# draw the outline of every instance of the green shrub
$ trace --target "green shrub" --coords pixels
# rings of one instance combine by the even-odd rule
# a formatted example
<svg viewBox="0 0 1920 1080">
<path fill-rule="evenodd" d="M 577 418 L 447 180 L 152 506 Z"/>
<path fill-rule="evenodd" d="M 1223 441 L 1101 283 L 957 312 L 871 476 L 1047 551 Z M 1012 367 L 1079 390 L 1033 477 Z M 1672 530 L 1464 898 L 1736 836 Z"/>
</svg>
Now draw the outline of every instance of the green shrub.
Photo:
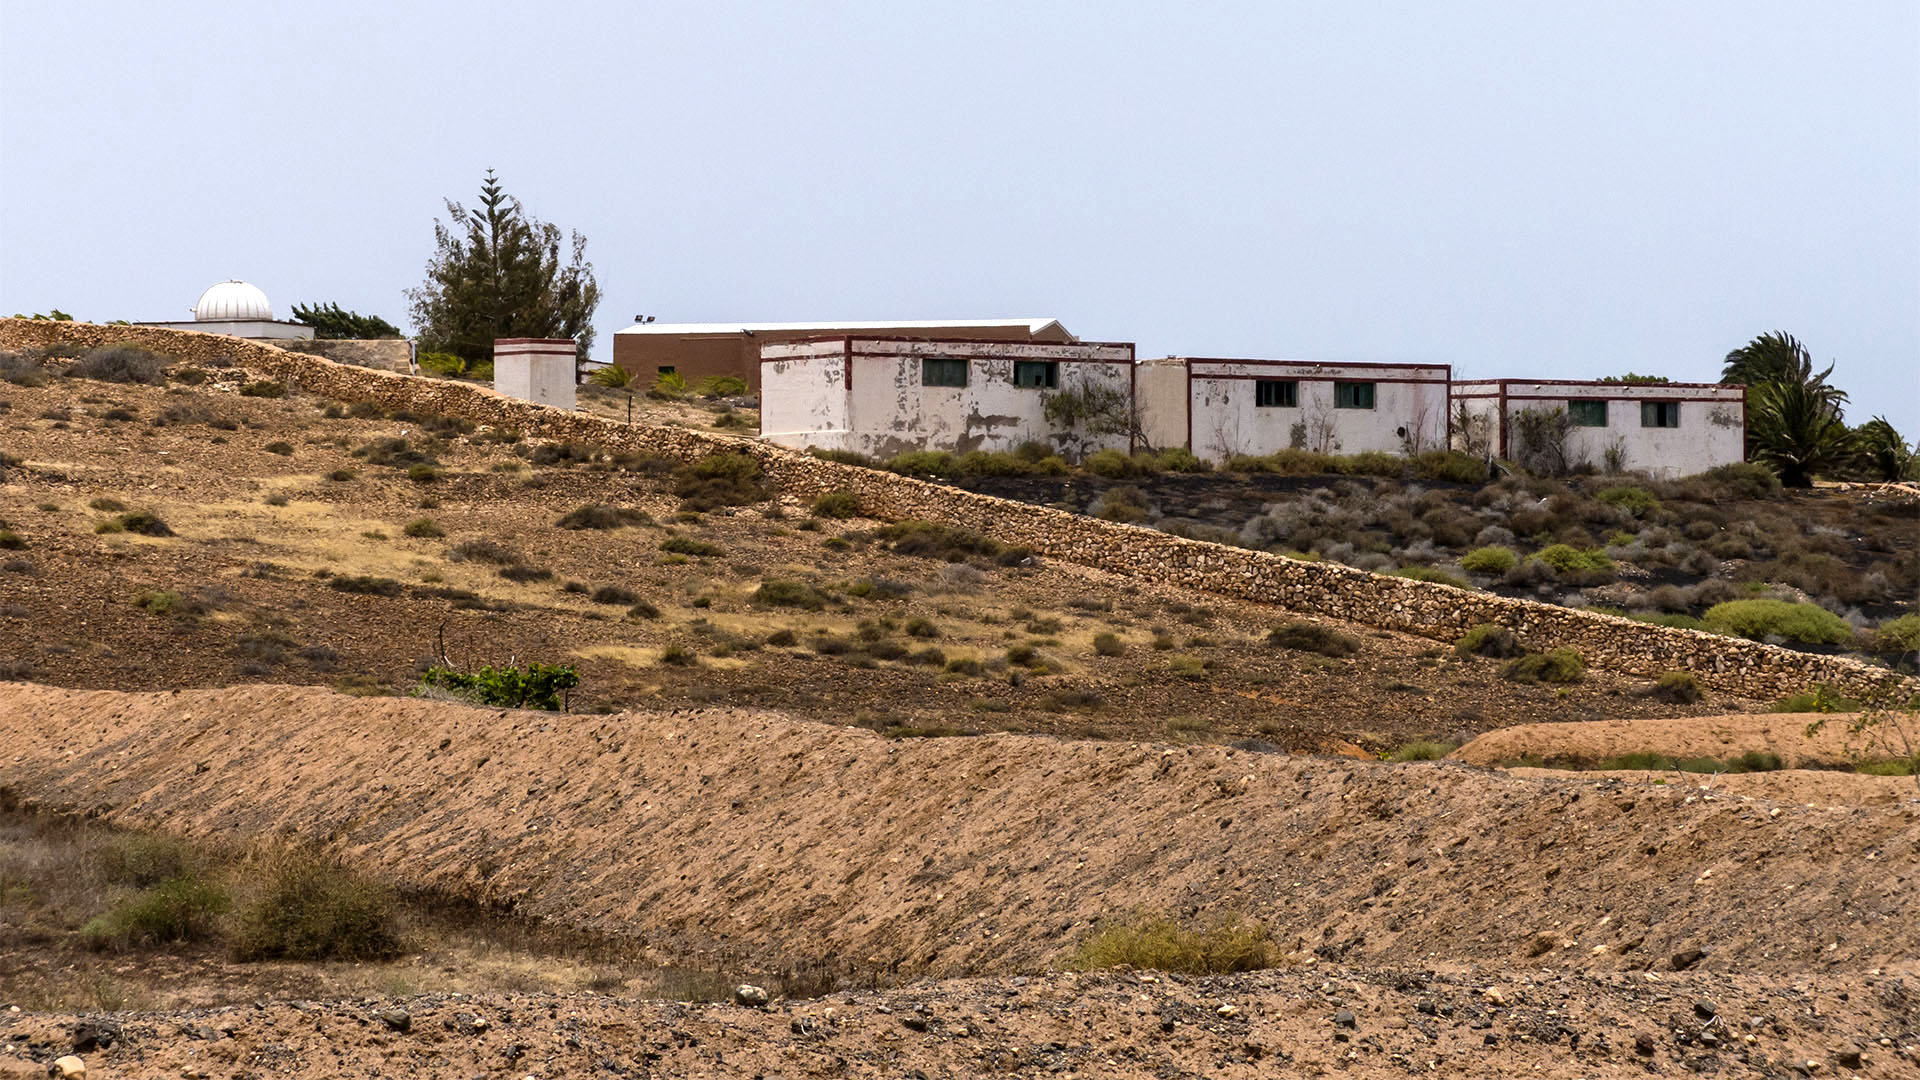
<svg viewBox="0 0 1920 1080">
<path fill-rule="evenodd" d="M 176 534 L 157 514 L 149 510 L 141 510 L 122 514 L 106 522 L 101 523 L 95 527 L 95 533 L 116 533 L 129 532 L 156 537 L 170 537 Z"/>
<path fill-rule="evenodd" d="M 27 546 L 26 541 L 16 533 L 8 529 L 0 528 L 0 550 L 24 550 Z"/>
<path fill-rule="evenodd" d="M 1270 629 L 1266 639 L 1269 646 L 1314 653 L 1335 658 L 1350 656 L 1360 651 L 1360 642 L 1350 635 L 1316 624 L 1300 621 L 1295 621 Z"/>
<path fill-rule="evenodd" d="M 903 627 L 903 632 L 912 637 L 927 639 L 937 638 L 941 636 L 941 632 L 937 626 L 928 619 L 921 617 L 914 617 L 907 620 Z"/>
<path fill-rule="evenodd" d="M 916 476 L 948 476 L 956 474 L 954 455 L 945 451 L 911 451 L 900 454 L 886 464 L 886 468 L 897 473 Z"/>
<path fill-rule="evenodd" d="M 835 449 L 808 448 L 807 453 L 819 459 L 849 465 L 872 469 L 883 468 L 882 464 L 869 456 L 855 451 Z"/>
<path fill-rule="evenodd" d="M 670 643 L 662 648 L 658 662 L 663 665 L 685 667 L 697 666 L 699 662 L 698 654 L 686 646 L 678 643 Z"/>
<path fill-rule="evenodd" d="M 403 529 L 404 534 L 409 537 L 420 538 L 439 538 L 445 535 L 444 530 L 432 519 L 422 518 L 409 522 Z"/>
<path fill-rule="evenodd" d="M 1619 485 L 1599 490 L 1594 497 L 1599 501 L 1628 513 L 1637 518 L 1645 516 L 1660 505 L 1658 498 L 1650 491 L 1634 485 Z"/>
<path fill-rule="evenodd" d="M 1435 761 L 1441 760 L 1458 748 L 1458 744 L 1446 741 L 1430 740 L 1418 740 L 1404 744 L 1388 755 L 1387 760 L 1392 762 Z"/>
<path fill-rule="evenodd" d="M 429 483 L 436 482 L 440 477 L 440 473 L 431 465 L 423 463 L 417 463 L 408 468 L 408 476 L 411 481 L 418 483 Z"/>
<path fill-rule="evenodd" d="M 1392 576 L 1430 583 L 1442 584 L 1458 588 L 1473 588 L 1469 583 L 1455 575 L 1430 567 L 1414 565 L 1403 567 L 1392 572 Z"/>
<path fill-rule="evenodd" d="M 689 385 L 684 376 L 676 371 L 658 372 L 653 387 L 647 391 L 647 396 L 660 399 L 675 400 L 686 397 L 689 392 Z"/>
<path fill-rule="evenodd" d="M 1920 614 L 1909 613 L 1883 622 L 1876 629 L 1873 636 L 1873 647 L 1876 652 L 1887 654 L 1910 653 L 1920 650 Z"/>
<path fill-rule="evenodd" d="M 811 511 L 816 517 L 839 519 L 849 519 L 859 515 L 859 500 L 853 492 L 843 489 L 820 495 L 812 504 Z"/>
<path fill-rule="evenodd" d="M 567 513 L 555 522 L 559 527 L 571 530 L 608 530 L 631 526 L 653 525 L 653 518 L 644 511 L 632 508 L 614 506 L 597 502 L 585 504 Z"/>
<path fill-rule="evenodd" d="M 346 482 L 354 480 L 357 474 L 354 469 L 343 468 L 332 471 L 325 475 L 327 480 L 335 482 Z"/>
<path fill-rule="evenodd" d="M 1844 645 L 1852 642 L 1855 635 L 1852 627 L 1838 616 L 1814 604 L 1767 599 L 1748 599 L 1722 602 L 1708 609 L 1702 620 L 1705 628 L 1711 631 L 1761 641 L 1772 637 L 1808 645 Z"/>
<path fill-rule="evenodd" d="M 1464 484 L 1484 483 L 1488 477 L 1488 465 L 1480 458 L 1456 451 L 1435 451 L 1422 452 L 1413 458 L 1413 472 L 1417 479 L 1429 481 L 1442 481 Z"/>
<path fill-rule="evenodd" d="M 724 555 L 724 549 L 719 545 L 683 536 L 672 536 L 661 542 L 659 549 L 665 552 L 690 556 L 709 557 Z"/>
<path fill-rule="evenodd" d="M 1568 684 L 1580 682 L 1584 676 L 1585 666 L 1579 655 L 1570 648 L 1556 648 L 1543 653 L 1528 654 L 1511 661 L 1502 671 L 1503 677 L 1515 682 Z"/>
<path fill-rule="evenodd" d="M 1055 456 L 1047 456 L 1034 459 L 1016 453 L 977 451 L 970 451 L 954 459 L 952 463 L 952 474 L 962 476 L 1015 476 L 1064 473 L 1066 469 L 1065 461 Z"/>
<path fill-rule="evenodd" d="M 1123 641 L 1117 634 L 1110 632 L 1103 632 L 1095 635 L 1092 641 L 1093 650 L 1097 655 L 1109 657 L 1116 657 L 1124 654 L 1125 648 Z"/>
<path fill-rule="evenodd" d="M 1209 662 L 1191 655 L 1181 654 L 1169 657 L 1166 668 L 1171 674 L 1188 679 L 1202 679 L 1208 674 Z"/>
<path fill-rule="evenodd" d="M 1340 472 L 1337 459 L 1330 455 L 1298 449 L 1287 449 L 1263 456 L 1240 455 L 1230 458 L 1225 467 L 1230 471 L 1243 472 L 1265 472 L 1283 475 L 1326 475 Z"/>
<path fill-rule="evenodd" d="M 1150 464 L 1141 463 L 1122 451 L 1111 449 L 1103 449 L 1086 456 L 1081 465 L 1090 474 L 1111 479 L 1123 479 L 1141 475 Z"/>
<path fill-rule="evenodd" d="M 250 381 L 240 388 L 239 393 L 243 396 L 261 398 L 285 398 L 287 391 L 285 384 L 281 382 L 268 380 Z"/>
<path fill-rule="evenodd" d="M 1504 546 L 1494 545 L 1475 549 L 1467 553 L 1461 560 L 1462 567 L 1469 572 L 1502 575 L 1511 571 L 1519 564 L 1519 556 L 1513 549 Z"/>
<path fill-rule="evenodd" d="M 125 504 L 115 498 L 103 496 L 91 500 L 89 505 L 92 509 L 105 513 L 116 513 L 125 511 L 127 508 Z"/>
<path fill-rule="evenodd" d="M 1408 460 L 1400 456 L 1382 451 L 1365 451 L 1334 460 L 1337 468 L 1341 473 L 1392 478 L 1404 476 L 1408 469 Z"/>
<path fill-rule="evenodd" d="M 1699 702 L 1702 696 L 1697 680 L 1691 673 L 1673 669 L 1662 674 L 1648 692 L 1649 696 L 1664 702 L 1674 704 L 1691 704 Z"/>
<path fill-rule="evenodd" d="M 732 376 L 717 375 L 704 378 L 696 386 L 696 391 L 700 396 L 711 399 L 744 395 L 748 390 L 748 384 L 742 379 Z"/>
<path fill-rule="evenodd" d="M 784 580 L 766 580 L 758 587 L 752 597 L 755 602 L 770 606 L 795 607 L 810 611 L 820 611 L 827 605 L 827 597 L 808 583 Z"/>
<path fill-rule="evenodd" d="M 1920 771 L 1920 758 L 1898 758 L 1858 763 L 1855 771 L 1865 775 L 1903 777 L 1912 776 Z"/>
<path fill-rule="evenodd" d="M 965 529 L 929 521 L 910 519 L 876 530 L 875 537 L 888 544 L 890 550 L 899 554 L 944 560 L 948 562 L 964 562 L 970 556 L 977 555 L 992 558 L 1005 554 L 1007 549 L 994 540 Z"/>
<path fill-rule="evenodd" d="M 422 686 L 442 689 L 483 705 L 506 708 L 528 708 L 558 711 L 562 706 L 562 694 L 579 685 L 578 669 L 572 665 L 560 665 L 534 662 L 523 668 L 485 666 L 473 672 L 464 672 L 442 666 L 431 667 L 422 675 Z"/>
<path fill-rule="evenodd" d="M 147 349 L 132 345 L 105 345 L 93 349 L 76 359 L 67 369 L 66 374 L 71 377 L 110 382 L 160 385 L 165 381 L 163 371 L 166 358 Z"/>
<path fill-rule="evenodd" d="M 732 452 L 719 452 L 707 456 L 680 469 L 676 476 L 675 493 L 682 499 L 681 510 L 705 513 L 726 506 L 748 505 L 767 501 L 771 496 L 764 483 L 759 462 L 748 454 Z"/>
<path fill-rule="evenodd" d="M 949 673 L 965 676 L 980 676 L 983 672 L 983 666 L 977 659 L 967 658 L 953 658 L 946 663 L 944 670 Z"/>
<path fill-rule="evenodd" d="M 1836 693 L 1828 684 L 1818 684 L 1810 690 L 1788 695 L 1775 703 L 1771 711 L 1778 713 L 1820 713 L 1825 714 L 1859 712 L 1862 707 L 1859 702 Z"/>
<path fill-rule="evenodd" d="M 137 892 L 85 924 L 80 931 L 82 941 L 92 949 L 118 951 L 138 946 L 202 941 L 215 935 L 220 917 L 229 908 L 229 896 L 219 884 L 193 875 L 180 875 L 163 880 Z"/>
<path fill-rule="evenodd" d="M 284 441 L 276 441 L 266 444 L 263 449 L 267 452 L 281 456 L 290 456 L 295 452 L 291 444 Z"/>
<path fill-rule="evenodd" d="M 1613 568 L 1612 562 L 1603 552 L 1596 550 L 1583 550 L 1564 543 L 1556 543 L 1541 550 L 1534 556 L 1564 577 L 1611 572 Z"/>
<path fill-rule="evenodd" d="M 1192 975 L 1223 975 L 1269 968 L 1279 963 L 1279 953 L 1264 927 L 1229 918 L 1201 931 L 1189 928 L 1172 919 L 1156 918 L 1123 923 L 1110 922 L 1097 929 L 1076 951 L 1068 966 L 1085 971 L 1125 966 L 1137 969 L 1176 972 Z"/>
<path fill-rule="evenodd" d="M 1146 456 L 1154 470 L 1166 472 L 1185 473 L 1208 472 L 1212 470 L 1212 464 L 1183 447 L 1171 447 Z"/>
<path fill-rule="evenodd" d="M 1725 498 L 1766 499 L 1777 496 L 1782 490 L 1781 482 L 1775 473 L 1761 465 L 1743 462 L 1719 466 L 1702 473 L 1699 478 Z"/>
<path fill-rule="evenodd" d="M 1662 753 L 1647 751 L 1629 753 L 1601 760 L 1596 767 L 1601 770 L 1616 771 L 1667 771 L 1675 767 L 1672 759 Z"/>
<path fill-rule="evenodd" d="M 335 576 L 328 579 L 329 588 L 342 592 L 390 597 L 399 596 L 403 588 L 400 582 L 389 578 L 363 575 L 359 576 Z"/>
<path fill-rule="evenodd" d="M 385 889 L 352 873 L 338 863 L 320 857 L 288 855 L 277 859 L 264 873 L 260 891 L 240 912 L 230 944 L 233 958 L 242 962 L 279 959 L 298 960 L 374 961 L 388 959 L 401 953 L 392 899 Z"/>
<path fill-rule="evenodd" d="M 1472 628 L 1455 643 L 1456 653 L 1462 656 L 1481 656 L 1501 659 L 1520 657 L 1524 652 L 1516 636 L 1507 628 L 1490 624 L 1482 624 Z"/>
<path fill-rule="evenodd" d="M 659 608 L 643 599 L 630 607 L 627 612 L 627 617 L 638 619 L 657 619 L 660 615 Z"/>
</svg>

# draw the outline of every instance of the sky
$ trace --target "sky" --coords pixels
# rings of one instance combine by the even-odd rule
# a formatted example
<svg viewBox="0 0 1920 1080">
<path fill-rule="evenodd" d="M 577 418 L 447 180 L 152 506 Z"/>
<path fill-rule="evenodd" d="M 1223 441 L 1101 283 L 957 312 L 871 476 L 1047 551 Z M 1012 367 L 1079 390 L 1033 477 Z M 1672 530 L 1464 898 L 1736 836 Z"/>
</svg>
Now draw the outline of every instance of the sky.
<svg viewBox="0 0 1920 1080">
<path fill-rule="evenodd" d="M 471 205 L 489 167 L 534 216 L 584 234 L 602 292 L 595 356 L 609 356 L 612 331 L 646 313 L 663 322 L 1056 317 L 1085 339 L 1136 341 L 1140 354 L 1447 362 L 1459 377 L 1591 378 L 1630 371 L 1712 382 L 1727 351 L 1768 330 L 1795 333 L 1851 396 L 1850 422 L 1884 414 L 1911 439 L 1920 435 L 1920 2 L 1628 2 L 904 3 L 107 3 L 0 0 L 0 312 L 64 310 L 91 321 L 181 319 L 206 285 L 235 276 L 263 287 L 283 317 L 292 303 L 330 301 L 403 324 L 449 198 Z"/>
</svg>

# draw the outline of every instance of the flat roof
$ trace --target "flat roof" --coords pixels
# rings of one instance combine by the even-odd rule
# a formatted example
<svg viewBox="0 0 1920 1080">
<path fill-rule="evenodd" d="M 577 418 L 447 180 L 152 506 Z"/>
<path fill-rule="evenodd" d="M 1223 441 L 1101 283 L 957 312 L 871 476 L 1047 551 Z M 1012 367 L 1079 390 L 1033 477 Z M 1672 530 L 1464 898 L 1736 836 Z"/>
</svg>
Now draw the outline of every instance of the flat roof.
<svg viewBox="0 0 1920 1080">
<path fill-rule="evenodd" d="M 971 329 L 1022 326 L 1032 333 L 1039 333 L 1052 326 L 1065 330 L 1055 318 L 1009 318 L 1005 319 L 812 322 L 659 323 L 632 324 L 615 331 L 616 335 L 718 335 L 765 332 L 793 332 L 826 333 L 841 331 L 894 331 L 914 329 Z"/>
</svg>

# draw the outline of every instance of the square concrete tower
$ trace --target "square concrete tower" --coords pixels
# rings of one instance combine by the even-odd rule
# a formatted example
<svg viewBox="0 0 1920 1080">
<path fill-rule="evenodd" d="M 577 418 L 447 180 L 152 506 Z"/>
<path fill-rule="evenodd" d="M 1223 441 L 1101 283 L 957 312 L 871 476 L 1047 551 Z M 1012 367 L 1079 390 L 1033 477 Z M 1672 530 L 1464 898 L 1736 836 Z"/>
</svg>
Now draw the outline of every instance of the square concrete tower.
<svg viewBox="0 0 1920 1080">
<path fill-rule="evenodd" d="M 496 339 L 494 343 L 494 388 L 503 395 L 570 410 L 575 407 L 575 369 L 576 345 L 572 339 Z"/>
</svg>

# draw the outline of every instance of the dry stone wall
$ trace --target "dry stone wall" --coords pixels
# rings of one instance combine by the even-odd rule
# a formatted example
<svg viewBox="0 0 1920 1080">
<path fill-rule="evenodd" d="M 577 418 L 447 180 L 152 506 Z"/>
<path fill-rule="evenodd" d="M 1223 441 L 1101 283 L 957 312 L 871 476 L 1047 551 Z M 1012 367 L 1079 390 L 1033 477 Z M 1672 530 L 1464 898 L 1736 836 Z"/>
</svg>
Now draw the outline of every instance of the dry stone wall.
<svg viewBox="0 0 1920 1080">
<path fill-rule="evenodd" d="M 651 453 L 689 461 L 723 449 L 755 456 L 775 489 L 802 499 L 841 490 L 853 492 L 866 516 L 886 520 L 923 519 L 963 526 L 1041 554 L 1149 581 L 1250 600 L 1297 613 L 1330 617 L 1451 642 L 1476 624 L 1508 626 L 1530 649 L 1573 648 L 1591 665 L 1651 677 L 1672 669 L 1689 671 L 1711 688 L 1752 697 L 1779 696 L 1825 682 L 1850 695 L 1906 697 L 1920 690 L 1920 681 L 1857 660 L 1808 654 L 1723 636 L 1640 623 L 1627 619 L 1203 542 L 966 491 L 880 471 L 838 464 L 751 439 L 664 426 L 630 425 L 508 398 L 472 384 L 354 367 L 233 338 L 157 328 L 0 319 L 0 348 L 133 342 L 196 364 L 225 361 L 304 392 L 344 401 L 370 401 L 387 409 L 452 415 L 543 439 L 597 444 L 611 451 Z"/>
</svg>

